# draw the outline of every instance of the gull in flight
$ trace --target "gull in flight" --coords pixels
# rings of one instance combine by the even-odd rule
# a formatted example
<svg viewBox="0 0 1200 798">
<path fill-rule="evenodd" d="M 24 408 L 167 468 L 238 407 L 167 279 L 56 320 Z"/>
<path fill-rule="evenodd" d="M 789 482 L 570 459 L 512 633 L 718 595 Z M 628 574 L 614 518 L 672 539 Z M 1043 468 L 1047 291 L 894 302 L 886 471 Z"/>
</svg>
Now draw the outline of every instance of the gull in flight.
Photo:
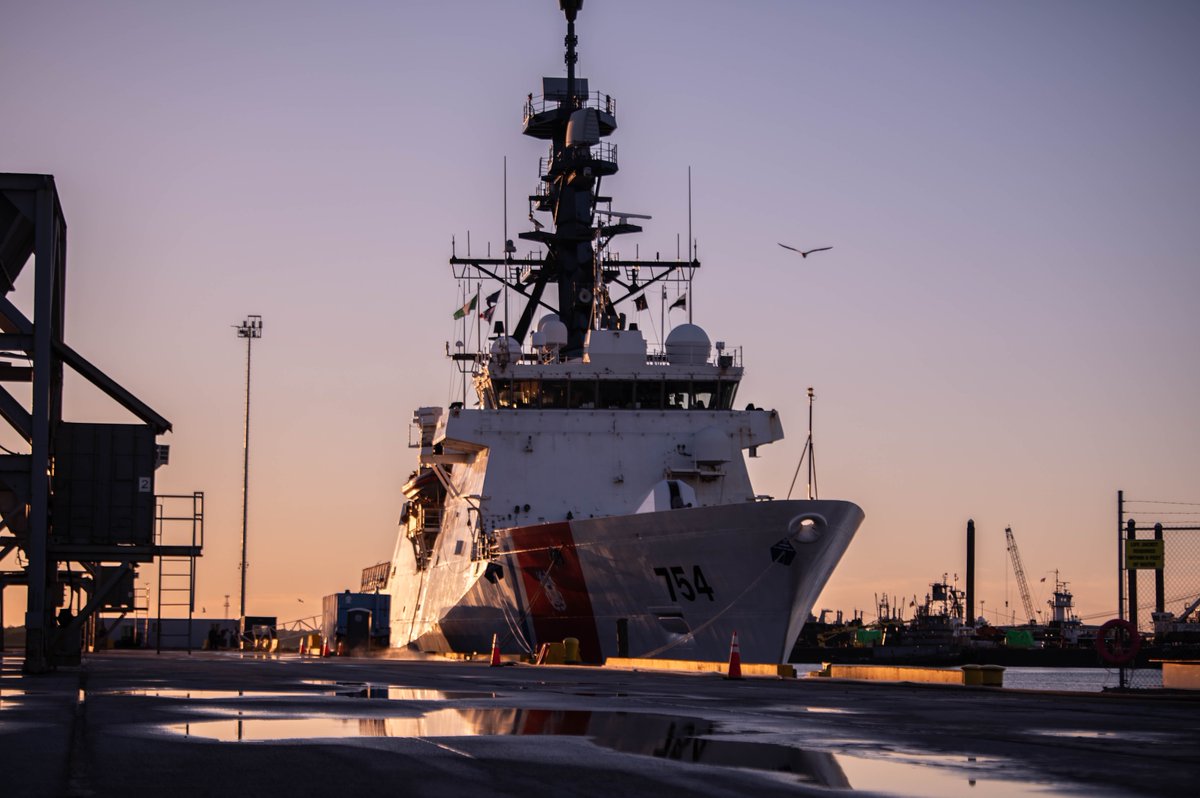
<svg viewBox="0 0 1200 798">
<path fill-rule="evenodd" d="M 779 246 L 792 251 L 797 252 L 801 255 L 802 258 L 806 258 L 810 254 L 823 251 L 831 250 L 832 246 L 816 248 L 803 251 L 794 247 L 779 242 Z"/>
</svg>

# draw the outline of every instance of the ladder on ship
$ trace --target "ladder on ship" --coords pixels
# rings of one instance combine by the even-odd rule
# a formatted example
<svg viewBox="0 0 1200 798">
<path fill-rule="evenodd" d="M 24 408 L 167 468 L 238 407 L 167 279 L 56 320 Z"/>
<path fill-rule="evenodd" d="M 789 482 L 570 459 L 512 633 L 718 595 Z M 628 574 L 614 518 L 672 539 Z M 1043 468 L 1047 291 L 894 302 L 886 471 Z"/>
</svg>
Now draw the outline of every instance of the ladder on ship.
<svg viewBox="0 0 1200 798">
<path fill-rule="evenodd" d="M 199 492 L 189 495 L 165 495 L 157 497 L 156 510 L 156 545 L 160 548 L 187 546 L 193 554 L 162 554 L 158 557 L 157 612 L 155 635 L 156 653 L 162 653 L 165 638 L 169 648 L 183 648 L 190 654 L 193 648 L 192 626 L 195 603 L 195 554 L 203 539 L 203 492 Z M 168 630 L 165 621 L 185 620 L 185 624 L 171 624 Z M 182 637 L 182 645 L 169 645 L 172 638 L 178 642 Z"/>
</svg>

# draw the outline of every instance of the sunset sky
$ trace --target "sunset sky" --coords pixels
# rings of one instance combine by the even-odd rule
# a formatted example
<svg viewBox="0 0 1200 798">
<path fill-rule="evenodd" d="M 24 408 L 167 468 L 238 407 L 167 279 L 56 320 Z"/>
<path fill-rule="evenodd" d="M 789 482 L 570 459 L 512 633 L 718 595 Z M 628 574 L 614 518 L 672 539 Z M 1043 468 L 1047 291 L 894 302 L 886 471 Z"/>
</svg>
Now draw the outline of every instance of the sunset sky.
<svg viewBox="0 0 1200 798">
<path fill-rule="evenodd" d="M 693 225 L 702 264 L 691 303 L 711 338 L 745 348 L 741 402 L 780 409 L 788 436 L 750 462 L 757 492 L 785 496 L 805 440 L 806 387 L 816 388 L 816 447 L 821 497 L 856 501 L 868 517 L 817 607 L 870 610 L 876 592 L 910 598 L 944 575 L 964 575 L 964 524 L 974 517 L 979 531 L 978 584 L 985 611 L 1020 605 L 1004 548 L 1004 526 L 1012 525 L 1040 608 L 1059 568 L 1084 616 L 1109 617 L 1115 608 L 1116 496 L 1200 503 L 1200 92 L 1200 6 L 1193 2 L 850 3 L 587 0 L 578 20 L 580 73 L 617 101 L 620 173 L 603 185 L 618 209 L 654 215 L 623 247 L 674 258 L 677 234 L 687 235 L 687 170 L 692 167 Z M 545 75 L 561 75 L 564 20 L 555 2 L 0 2 L 0 71 L 4 76 L 0 171 L 54 174 L 69 227 L 66 341 L 174 423 L 170 465 L 158 472 L 159 492 L 207 494 L 206 549 L 198 571 L 198 618 L 237 614 L 245 348 L 232 329 L 250 312 L 263 315 L 265 330 L 254 349 L 248 611 L 287 620 L 317 614 L 322 595 L 357 586 L 361 568 L 391 558 L 404 481 L 416 463 L 407 428 L 415 407 L 450 402 L 452 367 L 443 354 L 459 299 L 447 265 L 452 238 L 498 253 L 503 231 L 503 159 L 508 156 L 510 237 L 522 230 L 543 144 L 520 134 L 523 101 Z M 75 378 L 65 396 L 71 421 L 128 421 L 125 413 Z M 31 313 L 32 269 L 19 280 L 13 301 Z M 7 590 L 5 622 L 20 622 L 24 598 Z M 802 260 L 776 244 L 834 249 Z"/>
</svg>

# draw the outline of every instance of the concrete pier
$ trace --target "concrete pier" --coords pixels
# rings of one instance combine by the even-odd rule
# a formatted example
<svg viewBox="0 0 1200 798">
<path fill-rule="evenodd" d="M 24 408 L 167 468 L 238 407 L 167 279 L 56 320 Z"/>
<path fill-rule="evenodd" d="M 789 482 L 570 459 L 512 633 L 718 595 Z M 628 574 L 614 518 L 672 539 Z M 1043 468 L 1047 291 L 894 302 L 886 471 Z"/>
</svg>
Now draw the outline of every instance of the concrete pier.
<svg viewBox="0 0 1200 798">
<path fill-rule="evenodd" d="M 1200 691 L 1200 661 L 1192 660 L 1161 663 L 1163 670 L 1163 688 L 1182 690 L 1193 690 Z"/>
<path fill-rule="evenodd" d="M 543 667 L 434 660 L 325 659 L 228 653 L 164 654 L 114 652 L 86 657 L 81 667 L 38 677 L 21 675 L 18 658 L 5 658 L 0 681 L 0 770 L 4 796 L 150 796 L 399 794 L 442 798 L 455 795 L 722 796 L 829 795 L 830 788 L 899 796 L 1056 794 L 1195 796 L 1200 775 L 1200 694 L 1162 691 L 1145 694 L 1070 694 L 828 679 L 750 678 L 731 682 L 715 674 L 684 674 L 581 667 Z"/>
<path fill-rule="evenodd" d="M 973 686 L 1003 687 L 1003 667 L 990 665 L 965 665 L 960 668 L 886 665 L 825 664 L 821 670 L 810 674 L 815 677 L 880 682 L 905 682 L 925 684 L 953 684 Z"/>
</svg>

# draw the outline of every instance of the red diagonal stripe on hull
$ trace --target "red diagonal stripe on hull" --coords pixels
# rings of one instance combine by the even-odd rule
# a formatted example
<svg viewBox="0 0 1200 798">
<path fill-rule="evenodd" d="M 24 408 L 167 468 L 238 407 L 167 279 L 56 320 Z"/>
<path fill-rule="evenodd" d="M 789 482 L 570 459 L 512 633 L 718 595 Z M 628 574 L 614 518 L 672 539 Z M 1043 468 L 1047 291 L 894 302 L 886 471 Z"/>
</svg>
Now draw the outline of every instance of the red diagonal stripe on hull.
<svg viewBox="0 0 1200 798">
<path fill-rule="evenodd" d="M 554 523 L 513 529 L 511 536 L 538 645 L 548 642 L 560 642 L 569 636 L 579 639 L 581 661 L 597 664 L 603 660 L 592 604 L 569 523 Z"/>
</svg>

